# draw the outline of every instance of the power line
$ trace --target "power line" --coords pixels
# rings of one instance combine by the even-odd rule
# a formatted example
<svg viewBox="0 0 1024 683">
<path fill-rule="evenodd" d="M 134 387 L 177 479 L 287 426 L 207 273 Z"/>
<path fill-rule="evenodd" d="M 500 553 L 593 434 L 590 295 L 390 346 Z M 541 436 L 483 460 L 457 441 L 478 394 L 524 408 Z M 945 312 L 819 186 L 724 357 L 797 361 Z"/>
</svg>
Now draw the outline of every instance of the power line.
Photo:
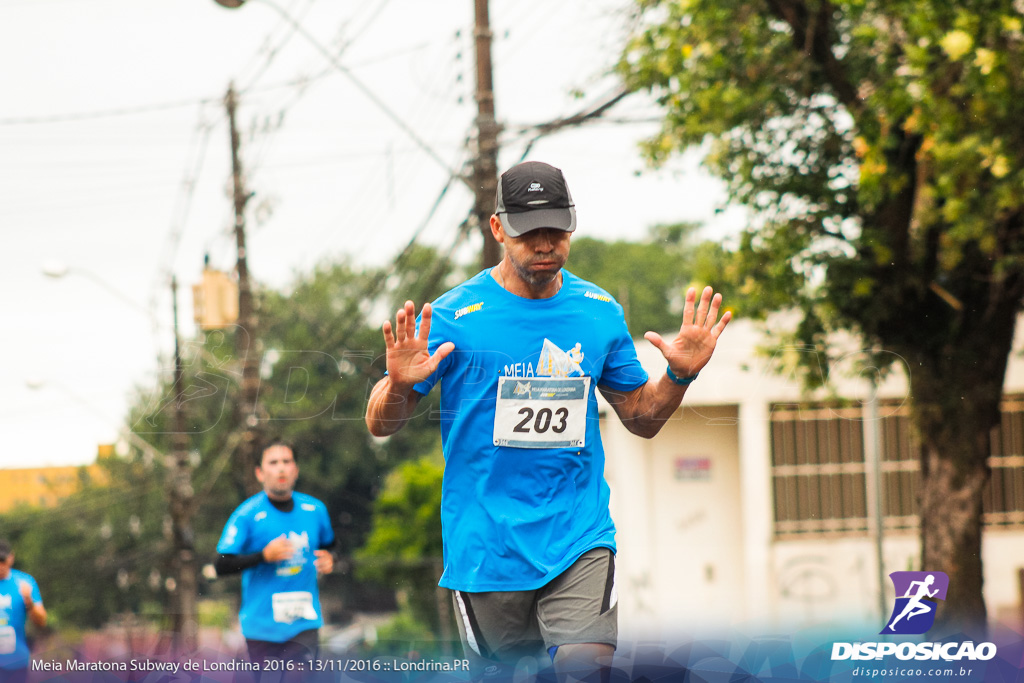
<svg viewBox="0 0 1024 683">
<path fill-rule="evenodd" d="M 276 30 L 276 28 L 268 32 L 263 44 L 257 54 L 251 62 L 255 62 L 260 52 L 267 52 L 266 58 L 249 81 L 249 85 L 239 89 L 239 94 L 243 93 L 258 80 L 267 71 L 281 51 L 295 33 L 294 28 L 284 36 L 276 47 L 271 47 L 271 36 Z M 310 0 L 302 14 L 303 17 L 312 6 L 312 0 Z M 282 18 L 278 25 L 288 25 Z M 241 72 L 244 73 L 248 67 L 244 67 Z"/>
<path fill-rule="evenodd" d="M 560 118 L 547 122 L 526 127 L 521 131 L 524 133 L 531 130 L 537 130 L 536 134 L 530 139 L 520 157 L 519 162 L 527 158 L 535 143 L 543 137 L 568 127 L 572 127 L 580 125 L 600 117 L 632 92 L 625 89 L 619 89 L 600 103 L 569 116 Z"/>
<path fill-rule="evenodd" d="M 202 97 L 96 110 L 58 114 L 0 118 L 0 126 L 42 125 L 60 123 L 67 123 L 155 113 L 220 102 L 222 95 Z M 333 66 L 306 78 L 289 80 L 258 87 L 251 85 L 244 90 L 249 93 L 262 92 L 280 89 L 305 88 L 312 82 L 331 75 L 337 67 Z M 354 69 L 372 65 L 423 49 L 425 43 L 387 53 L 355 63 L 349 68 Z"/>
<path fill-rule="evenodd" d="M 396 113 L 368 87 L 353 74 L 351 70 L 340 63 L 331 52 L 302 26 L 296 22 L 283 10 L 270 3 L 269 6 L 283 16 L 290 23 L 338 70 L 348 77 L 353 84 L 382 111 L 426 153 L 452 176 L 458 178 L 469 185 L 467 180 L 458 172 L 450 168 L 437 152 L 427 143 Z"/>
<path fill-rule="evenodd" d="M 172 272 L 183 232 L 188 219 L 197 182 L 205 160 L 212 124 L 205 122 L 204 107 L 201 107 L 193 141 L 194 157 L 186 159 L 186 167 L 180 186 L 180 191 L 172 214 L 170 227 L 161 254 L 162 263 L 157 269 L 157 273 L 150 299 L 151 310 L 156 310 L 158 297 Z"/>
<path fill-rule="evenodd" d="M 216 98 L 195 98 L 191 99 L 172 101 L 147 105 L 142 105 L 75 113 L 30 117 L 0 118 L 0 126 L 31 125 L 73 122 L 151 113 L 202 105 L 217 101 Z"/>
</svg>

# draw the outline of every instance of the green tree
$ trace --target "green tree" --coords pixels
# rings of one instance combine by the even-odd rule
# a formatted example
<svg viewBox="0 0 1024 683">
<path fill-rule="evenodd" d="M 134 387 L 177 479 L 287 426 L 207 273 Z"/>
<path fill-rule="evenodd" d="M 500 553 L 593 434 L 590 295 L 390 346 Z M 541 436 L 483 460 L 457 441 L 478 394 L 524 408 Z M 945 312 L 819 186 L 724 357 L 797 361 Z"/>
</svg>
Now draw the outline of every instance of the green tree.
<svg viewBox="0 0 1024 683">
<path fill-rule="evenodd" d="M 699 225 L 690 222 L 654 226 L 646 239 L 639 241 L 622 240 L 610 242 L 588 237 L 574 237 L 567 268 L 573 273 L 600 286 L 616 298 L 623 307 L 628 327 L 632 336 L 639 337 L 649 330 L 661 332 L 679 327 L 685 290 L 689 285 L 718 284 L 722 279 L 722 271 L 735 259 L 716 243 L 695 240 Z M 733 297 L 728 303 L 734 312 L 745 305 Z"/>
<path fill-rule="evenodd" d="M 161 552 L 161 542 L 151 543 L 147 539 L 160 539 L 161 518 L 148 513 L 162 495 L 155 481 L 145 475 L 144 467 L 108 457 L 99 463 L 109 484 L 92 481 L 82 468 L 82 488 L 55 508 L 22 507 L 4 515 L 1 524 L 15 549 L 18 567 L 33 575 L 39 584 L 50 616 L 51 627 L 59 629 L 65 626 L 100 627 L 115 613 L 142 613 L 146 604 L 159 604 L 163 598 L 163 574 L 153 578 L 154 555 Z"/>
<path fill-rule="evenodd" d="M 794 304 L 804 311 L 803 340 L 820 347 L 827 331 L 843 327 L 858 332 L 879 361 L 902 357 L 913 390 L 911 415 L 920 447 L 921 566 L 948 573 L 951 587 L 938 622 L 947 629 L 984 630 L 986 620 L 981 565 L 982 489 L 989 477 L 990 430 L 998 424 L 1003 378 L 1024 291 L 1024 101 L 1022 6 L 1018 1 L 738 0 L 637 0 L 642 20 L 619 65 L 630 87 L 654 91 L 666 114 L 661 131 L 645 147 L 655 164 L 684 148 L 710 143 L 707 165 L 726 182 L 731 199 L 753 209 L 758 227 L 745 233 L 739 255 L 744 267 L 740 284 L 755 285 L 764 295 L 763 311 Z"/>
</svg>

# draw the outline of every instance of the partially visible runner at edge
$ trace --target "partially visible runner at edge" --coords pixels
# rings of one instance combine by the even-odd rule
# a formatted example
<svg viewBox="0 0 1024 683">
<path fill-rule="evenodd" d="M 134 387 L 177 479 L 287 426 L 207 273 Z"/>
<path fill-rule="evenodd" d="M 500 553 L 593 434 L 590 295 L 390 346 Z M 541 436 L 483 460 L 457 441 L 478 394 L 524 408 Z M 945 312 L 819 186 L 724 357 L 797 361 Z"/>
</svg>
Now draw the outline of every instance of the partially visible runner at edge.
<svg viewBox="0 0 1024 683">
<path fill-rule="evenodd" d="M 31 657 L 30 646 L 26 638 L 26 623 L 30 619 L 37 628 L 45 628 L 47 621 L 47 615 L 37 583 L 31 575 L 13 568 L 15 557 L 14 551 L 8 540 L 0 540 L 0 681 L 7 683 L 26 683 Z"/>
</svg>

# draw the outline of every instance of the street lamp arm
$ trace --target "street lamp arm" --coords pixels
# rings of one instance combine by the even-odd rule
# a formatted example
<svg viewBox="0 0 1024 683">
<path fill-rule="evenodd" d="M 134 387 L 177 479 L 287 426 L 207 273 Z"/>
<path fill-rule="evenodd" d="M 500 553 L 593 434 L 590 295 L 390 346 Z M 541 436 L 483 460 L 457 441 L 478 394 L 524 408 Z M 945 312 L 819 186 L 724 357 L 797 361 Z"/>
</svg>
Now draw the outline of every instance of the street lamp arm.
<svg viewBox="0 0 1024 683">
<path fill-rule="evenodd" d="M 127 296 L 98 276 L 88 270 L 76 267 L 71 267 L 56 261 L 49 261 L 42 264 L 41 271 L 45 276 L 55 279 L 61 279 L 70 274 L 78 275 L 88 279 L 134 309 L 146 316 L 155 327 L 157 324 L 156 317 L 151 310 Z"/>
<path fill-rule="evenodd" d="M 93 403 L 61 383 L 55 382 L 47 382 L 38 378 L 32 378 L 25 381 L 26 387 L 32 390 L 41 390 L 48 385 L 55 388 L 99 417 L 113 425 L 118 422 L 102 411 L 97 409 Z M 163 461 L 167 456 L 144 439 L 130 429 L 125 429 L 120 431 L 129 442 L 150 457 L 158 457 Z"/>
</svg>

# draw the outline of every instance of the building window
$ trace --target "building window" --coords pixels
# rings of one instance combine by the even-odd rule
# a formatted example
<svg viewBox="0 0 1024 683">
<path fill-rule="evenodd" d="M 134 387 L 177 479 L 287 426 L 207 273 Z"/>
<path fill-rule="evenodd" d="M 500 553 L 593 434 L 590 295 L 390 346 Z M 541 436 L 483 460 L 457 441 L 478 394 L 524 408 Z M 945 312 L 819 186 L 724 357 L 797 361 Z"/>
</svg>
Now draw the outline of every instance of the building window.
<svg viewBox="0 0 1024 683">
<path fill-rule="evenodd" d="M 863 436 L 859 408 L 846 408 L 821 404 L 773 405 L 771 415 L 772 462 L 776 534 L 797 534 L 813 532 L 854 532 L 867 530 Z"/>
<path fill-rule="evenodd" d="M 811 534 L 859 534 L 868 530 L 867 490 L 870 480 L 865 462 L 863 409 L 825 403 L 773 404 L 771 414 L 772 471 L 776 537 L 789 537 Z M 882 512 L 884 528 L 889 531 L 906 531 L 918 528 L 919 462 L 906 406 L 883 400 L 880 405 L 881 452 L 880 456 Z M 991 526 L 1024 525 L 1024 394 L 1004 398 L 1001 424 L 993 433 L 990 466 L 993 474 L 983 494 L 984 523 Z"/>
<path fill-rule="evenodd" d="M 986 524 L 995 526 L 1018 525 L 1024 524 L 1024 395 L 1006 396 L 1003 401 L 1001 425 L 994 430 L 992 441 L 992 456 L 989 460 L 991 476 L 983 497 L 983 513 Z"/>
</svg>

